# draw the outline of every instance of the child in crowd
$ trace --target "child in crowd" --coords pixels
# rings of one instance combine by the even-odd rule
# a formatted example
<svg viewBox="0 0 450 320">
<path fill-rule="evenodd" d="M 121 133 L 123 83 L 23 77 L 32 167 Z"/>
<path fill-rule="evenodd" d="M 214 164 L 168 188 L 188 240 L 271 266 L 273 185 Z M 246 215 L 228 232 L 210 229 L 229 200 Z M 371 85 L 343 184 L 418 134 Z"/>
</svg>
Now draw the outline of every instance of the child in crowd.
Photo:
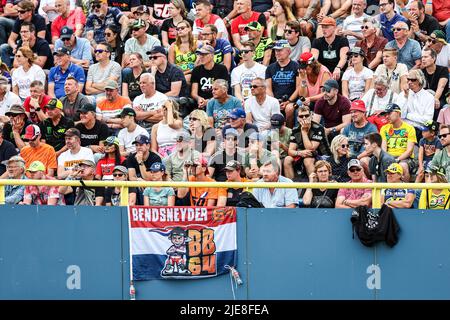
<svg viewBox="0 0 450 320">
<path fill-rule="evenodd" d="M 436 152 L 442 149 L 442 145 L 437 135 L 439 128 L 439 124 L 436 122 L 431 120 L 426 122 L 422 130 L 422 137 L 419 143 L 419 150 L 418 154 L 419 168 L 416 178 L 415 182 L 423 182 L 424 178 L 424 170 L 432 159 Z"/>
</svg>

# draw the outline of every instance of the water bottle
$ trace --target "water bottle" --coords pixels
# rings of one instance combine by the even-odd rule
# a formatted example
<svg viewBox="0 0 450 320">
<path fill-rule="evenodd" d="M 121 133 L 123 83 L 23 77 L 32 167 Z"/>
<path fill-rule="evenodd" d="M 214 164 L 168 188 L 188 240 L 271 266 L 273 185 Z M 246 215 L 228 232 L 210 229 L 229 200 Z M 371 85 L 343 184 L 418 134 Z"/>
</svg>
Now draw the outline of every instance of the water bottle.
<svg viewBox="0 0 450 320">
<path fill-rule="evenodd" d="M 233 277 L 238 285 L 242 285 L 243 283 L 242 279 L 240 277 L 239 273 L 234 267 L 230 267 L 230 271 L 231 271 Z"/>
<path fill-rule="evenodd" d="M 133 282 L 131 282 L 130 285 L 130 300 L 136 300 L 136 293 L 135 288 L 133 284 Z"/>
</svg>

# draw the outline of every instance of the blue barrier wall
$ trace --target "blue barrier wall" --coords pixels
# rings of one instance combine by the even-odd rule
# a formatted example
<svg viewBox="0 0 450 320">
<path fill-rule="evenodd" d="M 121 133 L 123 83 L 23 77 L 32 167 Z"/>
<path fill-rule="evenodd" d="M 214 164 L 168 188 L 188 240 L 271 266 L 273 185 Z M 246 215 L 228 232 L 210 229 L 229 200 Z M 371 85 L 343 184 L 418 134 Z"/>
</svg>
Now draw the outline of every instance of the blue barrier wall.
<svg viewBox="0 0 450 320">
<path fill-rule="evenodd" d="M 353 239 L 350 220 L 351 210 L 300 209 L 296 210 L 276 209 L 238 209 L 238 269 L 245 284 L 233 290 L 237 299 L 450 299 L 450 256 L 447 252 L 450 241 L 450 215 L 437 211 L 427 213 L 417 210 L 395 210 L 396 216 L 401 227 L 400 242 L 392 249 L 382 244 L 372 248 L 364 247 L 357 238 Z M 126 208 L 110 207 L 72 207 L 0 206 L 0 299 L 128 299 L 129 285 L 129 258 Z M 136 282 L 137 299 L 234 299 L 229 274 L 217 277 L 199 280 L 177 280 Z"/>
</svg>

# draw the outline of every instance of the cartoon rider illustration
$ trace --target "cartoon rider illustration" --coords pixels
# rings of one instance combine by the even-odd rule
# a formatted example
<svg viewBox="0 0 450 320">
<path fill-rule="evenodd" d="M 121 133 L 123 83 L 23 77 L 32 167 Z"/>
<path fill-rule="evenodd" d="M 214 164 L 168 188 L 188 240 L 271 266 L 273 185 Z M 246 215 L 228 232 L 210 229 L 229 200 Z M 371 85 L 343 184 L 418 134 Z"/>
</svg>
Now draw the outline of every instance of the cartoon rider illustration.
<svg viewBox="0 0 450 320">
<path fill-rule="evenodd" d="M 179 227 L 175 227 L 170 233 L 168 238 L 173 244 L 166 252 L 168 256 L 165 267 L 162 272 L 162 276 L 171 275 L 187 275 L 191 274 L 186 265 L 186 242 L 191 240 L 187 235 L 186 231 Z"/>
</svg>

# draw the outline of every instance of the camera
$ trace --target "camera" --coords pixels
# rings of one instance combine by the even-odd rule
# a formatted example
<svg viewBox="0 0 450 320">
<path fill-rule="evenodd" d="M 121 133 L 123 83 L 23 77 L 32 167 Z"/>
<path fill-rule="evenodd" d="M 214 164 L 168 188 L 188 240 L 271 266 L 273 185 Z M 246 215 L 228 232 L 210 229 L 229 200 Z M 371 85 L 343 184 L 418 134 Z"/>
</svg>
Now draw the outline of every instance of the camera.
<svg viewBox="0 0 450 320">
<path fill-rule="evenodd" d="M 184 162 L 184 166 L 187 167 L 191 167 L 193 164 L 193 162 L 189 160 L 187 160 Z"/>
<path fill-rule="evenodd" d="M 278 99 L 279 103 L 281 103 L 289 101 L 289 96 L 287 95 L 283 95 L 282 97 Z"/>
<path fill-rule="evenodd" d="M 305 97 L 301 96 L 299 98 L 294 105 L 294 109 L 298 109 L 301 105 L 302 106 L 304 101 L 306 100 Z"/>
<path fill-rule="evenodd" d="M 196 104 L 194 100 L 192 98 L 186 97 L 180 97 L 173 100 L 179 103 L 179 112 L 181 117 L 183 118 L 189 115 L 191 111 L 193 111 L 194 108 Z"/>
</svg>

